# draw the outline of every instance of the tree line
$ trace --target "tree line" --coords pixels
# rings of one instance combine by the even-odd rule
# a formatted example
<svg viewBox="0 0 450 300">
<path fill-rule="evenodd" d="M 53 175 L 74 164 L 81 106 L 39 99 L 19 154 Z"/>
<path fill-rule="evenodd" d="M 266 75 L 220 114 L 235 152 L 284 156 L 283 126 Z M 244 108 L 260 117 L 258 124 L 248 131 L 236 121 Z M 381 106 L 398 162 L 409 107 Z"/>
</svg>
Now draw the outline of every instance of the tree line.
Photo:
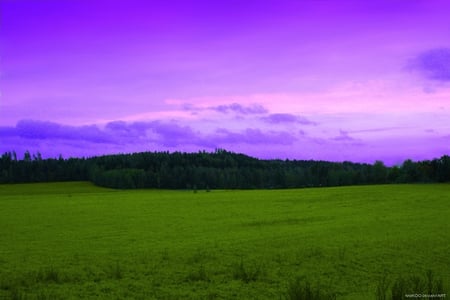
<svg viewBox="0 0 450 300">
<path fill-rule="evenodd" d="M 334 162 L 307 160 L 264 160 L 220 149 L 210 153 L 203 151 L 195 153 L 170 152 L 145 152 L 129 154 L 106 155 L 88 158 L 71 158 L 43 159 L 39 153 L 33 154 L 26 152 L 22 159 L 18 159 L 14 152 L 7 152 L 2 155 L 0 161 L 0 183 L 19 183 L 65 181 L 90 181 L 99 186 L 123 189 L 148 188 L 175 189 L 250 189 L 291 188 L 396 183 L 417 183 L 446 182 L 450 181 L 450 157 L 445 155 L 437 159 L 414 162 L 408 159 L 399 166 L 388 167 L 381 161 L 377 161 L 373 164 L 345 162 Z"/>
</svg>

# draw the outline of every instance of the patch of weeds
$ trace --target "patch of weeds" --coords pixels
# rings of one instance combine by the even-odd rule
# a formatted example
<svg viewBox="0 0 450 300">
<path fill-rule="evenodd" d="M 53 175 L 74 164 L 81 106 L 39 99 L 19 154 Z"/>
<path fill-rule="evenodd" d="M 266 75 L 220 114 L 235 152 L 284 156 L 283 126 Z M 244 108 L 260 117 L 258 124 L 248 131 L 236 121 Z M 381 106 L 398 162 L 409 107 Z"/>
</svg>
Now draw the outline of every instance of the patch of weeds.
<svg viewBox="0 0 450 300">
<path fill-rule="evenodd" d="M 36 282 L 47 283 L 58 283 L 62 282 L 63 277 L 59 270 L 57 269 L 52 265 L 51 266 L 42 268 L 36 272 Z"/>
<path fill-rule="evenodd" d="M 13 300 L 51 300 L 62 299 L 62 298 L 50 293 L 46 291 L 41 291 L 33 292 L 32 294 L 28 294 L 23 290 L 18 287 L 15 287 L 11 290 L 10 295 L 10 299 Z"/>
<path fill-rule="evenodd" d="M 344 247 L 339 247 L 338 252 L 338 259 L 342 261 L 345 260 L 346 256 L 346 247 L 342 246 Z"/>
<path fill-rule="evenodd" d="M 336 300 L 336 293 L 330 292 L 319 286 L 312 286 L 309 281 L 303 278 L 297 278 L 289 283 L 285 296 L 285 299 L 292 300 Z"/>
<path fill-rule="evenodd" d="M 295 260 L 293 263 L 299 266 L 306 262 L 312 262 L 310 261 L 322 259 L 326 256 L 325 255 L 322 249 L 316 246 L 312 246 L 310 247 L 306 247 L 298 251 L 295 256 Z"/>
<path fill-rule="evenodd" d="M 216 258 L 216 254 L 213 251 L 204 249 L 205 248 L 197 248 L 191 256 L 187 258 L 187 263 L 190 264 L 197 264 L 204 263 L 208 260 L 214 259 Z"/>
<path fill-rule="evenodd" d="M 117 260 L 116 262 L 108 266 L 107 271 L 108 277 L 112 279 L 119 280 L 123 278 L 124 276 L 124 270 L 120 263 Z"/>
<path fill-rule="evenodd" d="M 306 247 L 297 252 L 296 257 L 298 262 L 303 261 L 308 261 L 314 259 L 320 259 L 324 257 L 324 253 L 322 249 L 316 246 L 309 246 L 311 247 Z"/>
<path fill-rule="evenodd" d="M 9 294 L 11 300 L 54 300 L 65 299 L 62 296 L 55 293 L 53 293 L 47 290 L 43 290 L 35 291 L 27 293 L 23 290 L 18 287 L 16 287 L 11 290 L 10 295 Z"/>
<path fill-rule="evenodd" d="M 59 284 L 68 281 L 68 278 L 52 265 L 47 267 L 43 267 L 36 271 L 33 271 L 16 276 L 8 276 L 8 278 L 1 278 L 0 283 L 0 289 L 9 292 L 9 299 L 22 300 L 45 300 L 64 299 L 60 295 L 54 294 L 47 290 L 42 290 L 36 289 L 36 284 L 42 284 L 46 285 L 51 284 Z"/>
<path fill-rule="evenodd" d="M 82 270 L 82 274 L 84 275 L 85 279 L 85 281 L 91 281 L 96 283 L 100 282 L 103 277 L 104 277 L 104 273 L 102 269 L 102 271 L 96 269 L 95 270 L 93 265 L 85 265 Z"/>
<path fill-rule="evenodd" d="M 13 300 L 24 300 L 26 299 L 26 295 L 19 287 L 15 286 L 16 287 L 12 287 L 10 291 L 10 299 Z"/>
<path fill-rule="evenodd" d="M 8 291 L 6 290 L 11 290 L 16 286 L 16 282 L 13 280 L 12 275 L 8 276 L 3 275 L 1 276 L 0 277 L 0 289 L 3 290 Z"/>
<path fill-rule="evenodd" d="M 273 256 L 273 260 L 276 264 L 281 265 L 286 262 L 286 258 L 279 253 L 277 253 Z"/>
<path fill-rule="evenodd" d="M 210 281 L 209 275 L 208 274 L 203 264 L 202 263 L 199 267 L 191 271 L 188 275 L 186 279 L 189 281 Z"/>
<path fill-rule="evenodd" d="M 240 262 L 233 265 L 232 274 L 233 272 L 233 278 L 237 280 L 240 280 L 246 283 L 253 282 L 251 281 L 256 281 L 262 277 L 264 273 L 264 270 L 261 264 L 255 264 L 257 263 L 251 264 L 245 264 L 243 258 L 241 258 Z"/>
<path fill-rule="evenodd" d="M 249 222 L 244 223 L 241 225 L 246 226 L 256 227 L 267 226 L 292 225 L 307 224 L 313 222 L 321 221 L 329 219 L 328 217 L 307 217 L 303 218 L 289 218 L 270 220 L 257 220 Z"/>
<path fill-rule="evenodd" d="M 207 300 L 211 300 L 218 299 L 219 298 L 219 294 L 216 292 L 212 291 L 208 293 L 207 293 L 206 298 Z"/>
<path fill-rule="evenodd" d="M 188 263 L 193 264 L 197 264 L 205 260 L 206 255 L 207 255 L 205 250 L 201 249 L 197 249 L 192 256 L 188 259 Z"/>
<path fill-rule="evenodd" d="M 43 290 L 45 291 L 40 291 L 35 294 L 34 297 L 30 298 L 27 299 L 32 300 L 33 299 L 40 300 L 53 300 L 64 299 L 62 296 L 55 293 L 49 292 L 51 291 L 47 291 Z"/>
<path fill-rule="evenodd" d="M 324 253 L 322 249 L 318 247 L 312 247 L 308 249 L 307 250 L 305 253 L 305 257 L 309 259 L 310 258 L 322 258 L 324 257 Z"/>
<path fill-rule="evenodd" d="M 166 247 L 165 249 L 161 251 L 161 260 L 164 262 L 168 262 L 170 257 L 169 256 L 168 250 Z"/>
</svg>

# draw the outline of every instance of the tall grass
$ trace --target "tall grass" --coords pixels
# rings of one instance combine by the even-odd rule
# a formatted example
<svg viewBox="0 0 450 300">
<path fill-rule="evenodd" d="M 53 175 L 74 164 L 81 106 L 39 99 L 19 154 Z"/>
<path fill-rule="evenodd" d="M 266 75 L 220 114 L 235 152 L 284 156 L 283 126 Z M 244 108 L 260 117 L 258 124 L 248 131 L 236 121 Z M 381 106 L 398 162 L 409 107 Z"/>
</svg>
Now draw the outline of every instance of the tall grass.
<svg viewBox="0 0 450 300">
<path fill-rule="evenodd" d="M 445 290 L 442 278 L 435 276 L 432 270 L 428 270 L 423 277 L 416 274 L 405 276 L 399 276 L 393 281 L 392 285 L 390 285 L 386 275 L 379 282 L 376 289 L 376 300 L 399 300 L 404 299 L 409 295 L 420 295 L 421 297 L 424 295 L 441 295 L 446 293 Z"/>
<path fill-rule="evenodd" d="M 302 278 L 297 278 L 292 281 L 289 284 L 286 292 L 285 299 L 290 300 L 333 300 L 337 299 L 336 293 L 329 291 L 323 287 L 318 286 L 313 286 L 308 279 Z"/>
<path fill-rule="evenodd" d="M 259 279 L 263 276 L 265 272 L 264 271 L 263 265 L 259 263 L 252 263 L 244 262 L 244 258 L 241 258 L 239 262 L 234 264 L 233 263 L 232 271 L 233 277 L 234 279 L 243 281 L 244 283 L 248 283 Z"/>
</svg>

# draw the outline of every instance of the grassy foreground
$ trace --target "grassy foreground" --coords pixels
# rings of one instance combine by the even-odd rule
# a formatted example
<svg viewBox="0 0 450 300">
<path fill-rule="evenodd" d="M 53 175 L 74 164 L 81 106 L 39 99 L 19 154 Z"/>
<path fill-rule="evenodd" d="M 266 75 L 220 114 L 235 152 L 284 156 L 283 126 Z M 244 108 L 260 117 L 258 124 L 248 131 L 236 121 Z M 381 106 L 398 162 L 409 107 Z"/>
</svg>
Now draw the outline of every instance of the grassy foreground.
<svg viewBox="0 0 450 300">
<path fill-rule="evenodd" d="M 428 270 L 441 277 L 448 292 L 450 273 L 450 185 L 395 185 L 283 190 L 215 191 L 208 192 L 145 190 L 120 191 L 101 188 L 83 182 L 42 184 L 0 185 L 0 299 L 276 299 L 283 299 L 288 296 L 293 280 L 306 277 L 316 288 L 337 293 L 337 299 L 375 299 L 375 291 L 381 282 L 392 282 L 396 277 L 411 274 L 423 274 Z"/>
</svg>

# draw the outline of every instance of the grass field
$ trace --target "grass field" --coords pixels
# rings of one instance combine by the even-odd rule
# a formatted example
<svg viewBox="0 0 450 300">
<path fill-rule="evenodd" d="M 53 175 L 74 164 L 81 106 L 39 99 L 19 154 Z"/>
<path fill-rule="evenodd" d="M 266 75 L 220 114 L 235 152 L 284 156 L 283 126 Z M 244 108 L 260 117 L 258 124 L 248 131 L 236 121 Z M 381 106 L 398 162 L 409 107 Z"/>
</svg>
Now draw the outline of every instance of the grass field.
<svg viewBox="0 0 450 300">
<path fill-rule="evenodd" d="M 375 299 L 375 291 L 384 278 L 391 283 L 398 275 L 423 274 L 428 270 L 442 279 L 448 292 L 450 273 L 450 185 L 397 185 L 281 190 L 215 191 L 208 192 L 145 190 L 120 191 L 101 188 L 83 182 L 42 184 L 0 185 L 0 298 L 10 299 L 284 299 L 296 278 L 307 280 L 318 289 L 335 292 L 338 299 Z"/>
</svg>

